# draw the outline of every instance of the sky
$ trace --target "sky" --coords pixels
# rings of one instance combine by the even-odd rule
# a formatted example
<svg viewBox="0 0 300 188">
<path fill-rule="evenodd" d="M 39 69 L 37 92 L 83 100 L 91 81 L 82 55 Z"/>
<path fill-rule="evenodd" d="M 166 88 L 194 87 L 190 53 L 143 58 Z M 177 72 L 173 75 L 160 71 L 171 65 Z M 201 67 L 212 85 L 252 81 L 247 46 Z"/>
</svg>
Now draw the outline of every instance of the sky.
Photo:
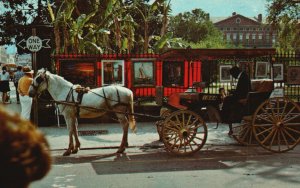
<svg viewBox="0 0 300 188">
<path fill-rule="evenodd" d="M 233 12 L 235 12 L 244 16 L 254 18 L 252 17 L 257 17 L 258 14 L 262 14 L 263 18 L 267 17 L 266 16 L 266 4 L 267 0 L 171 0 L 172 13 L 170 14 L 174 15 L 178 14 L 178 13 L 190 11 L 194 9 L 199 8 L 206 12 L 210 14 L 210 17 L 227 17 L 231 16 Z M 7 48 L 7 52 L 10 53 L 14 53 L 16 52 L 16 48 L 15 46 L 11 46 Z"/>
<path fill-rule="evenodd" d="M 267 0 L 171 0 L 172 14 L 173 15 L 175 15 L 181 12 L 183 12 L 190 11 L 194 9 L 199 8 L 206 12 L 210 14 L 210 17 L 226 17 L 231 16 L 233 12 L 243 15 L 247 17 L 252 17 L 256 16 L 261 13 L 264 18 L 266 15 L 266 6 Z"/>
</svg>

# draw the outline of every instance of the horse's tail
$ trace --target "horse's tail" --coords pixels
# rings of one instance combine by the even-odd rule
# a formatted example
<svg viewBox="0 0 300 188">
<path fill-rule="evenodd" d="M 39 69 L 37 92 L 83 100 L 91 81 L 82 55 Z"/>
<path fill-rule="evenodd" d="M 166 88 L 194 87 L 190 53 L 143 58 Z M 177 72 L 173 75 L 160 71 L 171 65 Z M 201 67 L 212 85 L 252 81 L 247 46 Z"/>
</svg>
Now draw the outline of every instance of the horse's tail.
<svg viewBox="0 0 300 188">
<path fill-rule="evenodd" d="M 137 128 L 136 127 L 136 123 L 134 115 L 134 105 L 133 98 L 133 94 L 131 91 L 129 106 L 128 106 L 130 111 L 128 115 L 129 125 L 130 129 L 135 133 Z"/>
</svg>

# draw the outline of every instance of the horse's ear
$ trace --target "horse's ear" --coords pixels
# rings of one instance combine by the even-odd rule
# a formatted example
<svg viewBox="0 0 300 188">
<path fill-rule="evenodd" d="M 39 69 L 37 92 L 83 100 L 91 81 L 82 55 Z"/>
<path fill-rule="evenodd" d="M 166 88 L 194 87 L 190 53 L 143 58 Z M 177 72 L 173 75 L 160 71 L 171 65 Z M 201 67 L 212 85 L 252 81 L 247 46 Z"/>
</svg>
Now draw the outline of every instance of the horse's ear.
<svg viewBox="0 0 300 188">
<path fill-rule="evenodd" d="M 42 70 L 41 75 L 42 78 L 45 78 L 46 76 L 46 72 L 48 71 L 44 68 L 40 69 Z"/>
</svg>

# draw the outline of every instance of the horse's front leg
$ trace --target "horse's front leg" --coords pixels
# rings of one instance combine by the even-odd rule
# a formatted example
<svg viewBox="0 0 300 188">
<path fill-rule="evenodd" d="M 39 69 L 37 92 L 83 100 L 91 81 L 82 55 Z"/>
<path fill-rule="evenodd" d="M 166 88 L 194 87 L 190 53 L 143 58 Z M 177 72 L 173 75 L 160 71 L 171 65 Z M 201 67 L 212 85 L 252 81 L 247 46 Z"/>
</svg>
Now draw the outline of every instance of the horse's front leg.
<svg viewBox="0 0 300 188">
<path fill-rule="evenodd" d="M 71 116 L 66 116 L 65 118 L 69 131 L 69 145 L 67 149 L 64 153 L 63 156 L 68 156 L 72 153 L 77 153 L 80 147 L 80 143 L 78 138 L 77 125 L 77 119 L 75 118 L 75 114 L 74 116 L 70 115 Z M 74 148 L 73 137 L 74 136 L 75 142 L 76 144 Z"/>
<path fill-rule="evenodd" d="M 124 152 L 126 147 L 128 147 L 128 129 L 129 125 L 128 121 L 126 117 L 124 117 L 120 120 L 119 120 L 123 127 L 123 134 L 122 141 L 117 152 L 118 153 L 122 153 Z"/>
<path fill-rule="evenodd" d="M 69 129 L 69 144 L 67 149 L 63 154 L 63 156 L 69 156 L 71 154 L 74 147 L 73 142 L 73 135 L 72 137 L 73 133 L 71 131 L 70 127 Z"/>
</svg>

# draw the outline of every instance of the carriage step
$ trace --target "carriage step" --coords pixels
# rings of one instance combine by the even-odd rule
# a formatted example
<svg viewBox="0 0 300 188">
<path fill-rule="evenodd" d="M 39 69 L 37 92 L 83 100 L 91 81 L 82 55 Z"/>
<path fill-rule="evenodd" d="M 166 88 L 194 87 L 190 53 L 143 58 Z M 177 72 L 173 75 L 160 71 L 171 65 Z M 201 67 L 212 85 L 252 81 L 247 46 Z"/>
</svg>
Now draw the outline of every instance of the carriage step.
<svg viewBox="0 0 300 188">
<path fill-rule="evenodd" d="M 79 136 L 91 136 L 103 134 L 108 134 L 108 130 L 79 130 L 78 132 Z"/>
</svg>

